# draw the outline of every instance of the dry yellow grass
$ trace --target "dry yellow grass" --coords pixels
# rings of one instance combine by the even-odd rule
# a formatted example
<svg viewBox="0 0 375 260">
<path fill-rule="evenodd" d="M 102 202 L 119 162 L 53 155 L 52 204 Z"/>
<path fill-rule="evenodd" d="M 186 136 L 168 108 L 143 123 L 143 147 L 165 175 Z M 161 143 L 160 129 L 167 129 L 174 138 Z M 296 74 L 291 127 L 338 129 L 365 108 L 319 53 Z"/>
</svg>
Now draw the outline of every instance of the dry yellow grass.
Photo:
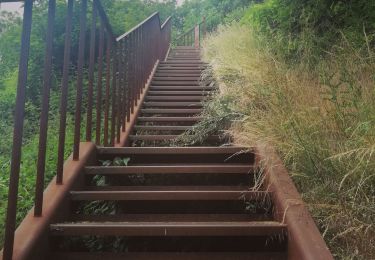
<svg viewBox="0 0 375 260">
<path fill-rule="evenodd" d="M 236 143 L 243 145 L 252 145 L 266 142 L 276 147 L 293 177 L 333 253 L 340 259 L 375 259 L 375 123 L 375 63 L 370 49 L 364 42 L 364 48 L 360 50 L 353 49 L 343 36 L 342 45 L 332 48 L 325 58 L 314 68 L 308 68 L 300 64 L 288 65 L 274 55 L 266 42 L 261 39 L 247 26 L 234 24 L 230 26 L 219 28 L 217 32 L 207 38 L 203 49 L 204 57 L 212 66 L 212 72 L 220 86 L 220 93 L 214 101 L 229 100 L 229 107 L 231 111 L 242 114 L 242 119 L 235 121 L 229 131 L 233 134 Z"/>
</svg>

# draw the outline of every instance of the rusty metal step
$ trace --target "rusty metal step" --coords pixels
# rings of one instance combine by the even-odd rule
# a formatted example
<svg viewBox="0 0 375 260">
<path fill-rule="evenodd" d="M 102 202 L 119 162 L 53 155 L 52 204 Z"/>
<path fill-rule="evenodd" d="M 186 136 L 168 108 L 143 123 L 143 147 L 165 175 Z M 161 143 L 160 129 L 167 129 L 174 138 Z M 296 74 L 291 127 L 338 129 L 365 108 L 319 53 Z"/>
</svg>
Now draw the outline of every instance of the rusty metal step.
<svg viewBox="0 0 375 260">
<path fill-rule="evenodd" d="M 180 101 L 184 102 L 189 101 L 201 101 L 205 99 L 205 96 L 201 95 L 197 96 L 152 96 L 148 95 L 145 99 L 148 101 Z"/>
<path fill-rule="evenodd" d="M 181 76 L 177 77 L 171 75 L 169 76 L 157 76 L 153 77 L 153 80 L 156 81 L 189 81 L 198 81 L 202 78 L 199 76 L 194 76 L 186 77 Z"/>
<path fill-rule="evenodd" d="M 169 141 L 177 139 L 180 135 L 130 135 L 129 138 L 129 140 L 134 141 Z M 204 139 L 207 141 L 210 142 L 218 142 L 222 140 L 223 138 L 217 135 L 212 135 Z"/>
<path fill-rule="evenodd" d="M 200 74 L 206 69 L 202 68 L 190 68 L 173 67 L 174 68 L 166 67 L 162 67 L 157 69 L 156 73 L 161 73 L 178 74 L 182 73 L 187 74 Z"/>
<path fill-rule="evenodd" d="M 54 224 L 50 225 L 50 234 L 58 236 L 80 236 L 84 235 L 111 236 L 197 236 L 250 236 L 281 235 L 287 233 L 287 226 L 278 222 L 268 221 L 233 222 L 147 222 L 86 222 L 68 223 Z"/>
<path fill-rule="evenodd" d="M 130 135 L 129 138 L 129 140 L 134 141 L 168 141 L 173 140 L 179 137 L 179 135 Z"/>
<path fill-rule="evenodd" d="M 159 222 L 174 221 L 172 222 L 195 221 L 203 222 L 212 221 L 214 222 L 221 221 L 270 221 L 271 217 L 264 214 L 247 214 L 243 213 L 233 214 L 171 214 L 157 214 L 115 214 L 111 215 L 99 214 L 73 214 L 70 218 L 71 221 L 79 221 L 102 222 L 118 222 L 127 221 L 146 222 L 155 221 Z"/>
<path fill-rule="evenodd" d="M 194 128 L 191 126 L 152 126 L 146 125 L 148 126 L 142 125 L 135 125 L 134 128 L 135 130 L 158 131 L 184 131 L 191 130 Z"/>
<path fill-rule="evenodd" d="M 199 200 L 208 201 L 214 200 L 215 201 L 230 201 L 243 200 L 262 201 L 269 200 L 270 194 L 269 192 L 241 190 L 201 190 L 184 188 L 187 190 L 162 190 L 164 189 L 168 189 L 168 187 L 161 187 L 161 190 L 148 190 L 145 186 L 144 190 L 132 190 L 122 191 L 70 191 L 70 199 L 74 201 L 148 201 L 195 201 Z"/>
<path fill-rule="evenodd" d="M 100 155 L 121 155 L 121 156 L 130 154 L 135 155 L 139 154 L 144 155 L 176 155 L 176 154 L 185 156 L 188 155 L 208 155 L 212 154 L 227 155 L 232 156 L 241 154 L 249 156 L 254 154 L 253 148 L 249 147 L 235 146 L 229 147 L 98 147 L 96 152 Z"/>
<path fill-rule="evenodd" d="M 57 252 L 50 255 L 49 259 L 60 260 L 81 260 L 85 259 L 96 260 L 105 260 L 103 259 L 112 260 L 121 260 L 125 259 L 138 260 L 205 260 L 209 259 L 222 260 L 247 260 L 251 259 L 264 260 L 286 260 L 288 255 L 284 252 L 142 252 L 134 253 L 136 252 L 120 253 L 112 253 L 108 252 L 104 253 L 94 252 Z"/>
<path fill-rule="evenodd" d="M 163 61 L 159 63 L 159 66 L 168 65 L 182 65 L 186 66 L 193 65 L 198 65 L 207 66 L 208 64 L 208 63 L 197 60 L 199 61 L 180 61 L 166 60 L 168 61 Z"/>
<path fill-rule="evenodd" d="M 148 98 L 152 96 L 166 96 L 166 95 L 170 96 L 181 97 L 181 96 L 202 97 L 202 98 L 208 95 L 210 93 L 207 91 L 154 91 L 152 90 L 147 92 L 148 96 L 145 98 Z"/>
<path fill-rule="evenodd" d="M 97 148 L 97 154 L 98 160 L 106 159 L 112 159 L 116 157 L 130 158 L 130 165 L 141 164 L 152 164 L 155 166 L 163 164 L 166 165 L 174 165 L 183 164 L 187 165 L 208 164 L 212 165 L 217 164 L 225 165 L 226 164 L 241 164 L 248 167 L 254 164 L 255 155 L 251 148 L 243 147 L 127 147 L 117 148 L 104 147 L 100 148 Z"/>
<path fill-rule="evenodd" d="M 159 66 L 157 70 L 158 71 L 161 69 L 171 69 L 173 70 L 178 69 L 183 70 L 181 69 L 190 70 L 203 70 L 207 69 L 207 66 L 202 64 L 192 64 L 176 63 L 167 64 L 159 65 Z"/>
<path fill-rule="evenodd" d="M 160 166 L 156 165 L 150 166 L 129 166 L 125 167 L 109 166 L 105 167 L 103 166 L 93 166 L 85 167 L 85 174 L 92 175 L 115 175 L 136 174 L 186 174 L 190 173 L 209 174 L 216 174 L 220 173 L 229 174 L 249 174 L 254 172 L 254 166 L 249 164 L 250 165 L 226 164 L 195 164 L 175 165 L 166 165 Z"/>
<path fill-rule="evenodd" d="M 176 73 L 162 72 L 157 72 L 156 74 L 155 72 L 155 77 L 175 77 L 179 78 L 190 77 L 200 78 L 201 77 L 201 73 L 200 72 L 192 73 L 174 72 Z"/>
<path fill-rule="evenodd" d="M 200 121 L 204 118 L 200 117 L 138 117 L 137 120 L 139 122 L 194 122 L 192 123 Z"/>
<path fill-rule="evenodd" d="M 215 88 L 214 87 L 204 86 L 187 86 L 189 85 L 183 86 L 153 86 L 153 84 L 150 88 L 151 91 L 179 91 L 177 90 L 186 91 L 202 91 L 202 93 L 205 92 L 215 90 Z"/>
<path fill-rule="evenodd" d="M 199 62 L 202 60 L 197 56 L 172 56 L 168 58 L 167 62 L 172 62 L 177 61 L 186 62 L 184 61 L 191 62 L 189 61 L 193 62 L 196 61 L 194 62 Z"/>
<path fill-rule="evenodd" d="M 202 112 L 202 109 L 141 109 L 141 113 L 144 114 L 198 114 Z"/>
<path fill-rule="evenodd" d="M 177 107 L 175 108 L 182 107 L 186 108 L 193 107 L 203 107 L 203 103 L 199 102 L 192 102 L 194 101 L 188 102 L 166 102 L 155 102 L 149 101 L 143 103 L 143 107 L 149 108 L 150 107 Z"/>
<path fill-rule="evenodd" d="M 165 81 L 154 80 L 150 83 L 154 86 L 200 86 L 200 85 L 202 82 L 198 80 L 194 81 L 181 81 L 177 80 Z M 207 82 L 206 85 L 208 84 Z"/>
</svg>

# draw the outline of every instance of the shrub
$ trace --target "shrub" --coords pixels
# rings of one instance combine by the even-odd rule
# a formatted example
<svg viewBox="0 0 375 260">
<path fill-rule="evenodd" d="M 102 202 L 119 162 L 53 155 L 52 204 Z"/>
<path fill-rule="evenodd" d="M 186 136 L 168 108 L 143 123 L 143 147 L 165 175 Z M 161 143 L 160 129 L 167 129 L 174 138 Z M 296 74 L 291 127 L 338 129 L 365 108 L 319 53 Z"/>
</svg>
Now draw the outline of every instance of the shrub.
<svg viewBox="0 0 375 260">
<path fill-rule="evenodd" d="M 372 246 L 375 242 L 375 170 L 374 144 L 375 140 L 375 92 L 373 91 L 375 66 L 374 55 L 366 43 L 359 49 L 342 34 L 340 40 L 341 44 L 332 48 L 330 53 L 313 68 L 302 65 L 291 66 L 288 62 L 276 55 L 274 49 L 262 35 L 246 26 L 235 24 L 231 26 L 220 27 L 218 32 L 208 37 L 204 44 L 204 57 L 211 64 L 214 75 L 220 87 L 221 100 L 232 101 L 224 107 L 229 107 L 234 114 L 243 114 L 242 120 L 233 122 L 230 131 L 239 145 L 255 145 L 259 143 L 268 143 L 276 147 L 309 207 L 331 250 L 339 258 L 358 258 L 371 259 L 375 257 L 375 250 Z"/>
</svg>

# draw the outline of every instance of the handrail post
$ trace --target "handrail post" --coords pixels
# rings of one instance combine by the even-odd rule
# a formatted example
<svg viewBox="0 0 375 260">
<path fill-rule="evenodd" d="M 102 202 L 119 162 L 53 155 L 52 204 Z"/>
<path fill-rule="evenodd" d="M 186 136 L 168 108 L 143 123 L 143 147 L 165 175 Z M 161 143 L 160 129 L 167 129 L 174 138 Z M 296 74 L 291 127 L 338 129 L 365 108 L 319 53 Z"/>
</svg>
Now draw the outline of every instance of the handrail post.
<svg viewBox="0 0 375 260">
<path fill-rule="evenodd" d="M 32 19 L 33 0 L 26 0 L 24 4 L 24 9 L 21 42 L 21 51 L 20 55 L 18 79 L 17 92 L 15 110 L 13 140 L 12 154 L 11 163 L 9 185 L 7 210 L 5 231 L 5 235 L 3 256 L 3 260 L 12 260 L 13 252 L 14 235 L 16 223 L 17 202 L 21 156 L 21 152 L 23 132 L 23 126 L 25 110 L 26 87 L 28 72 L 28 65 L 30 45 L 30 39 Z"/>
<path fill-rule="evenodd" d="M 63 183 L 63 173 L 64 155 L 65 147 L 66 125 L 67 103 L 69 73 L 71 40 L 72 23 L 73 15 L 73 0 L 69 0 L 68 3 L 66 18 L 65 44 L 64 49 L 64 57 L 62 82 L 61 86 L 60 109 L 60 120 L 59 133 L 58 156 L 57 162 L 56 183 L 59 185 Z"/>
<path fill-rule="evenodd" d="M 85 45 L 86 22 L 87 4 L 87 0 L 81 0 L 80 13 L 80 28 L 79 43 L 78 58 L 78 62 L 77 71 L 78 69 L 77 78 L 77 85 L 75 113 L 74 141 L 73 154 L 73 160 L 79 160 L 79 155 L 81 127 L 81 123 L 82 95 L 83 89 L 84 67 Z"/>
<path fill-rule="evenodd" d="M 198 25 L 196 25 L 194 31 L 194 35 L 195 39 L 194 40 L 194 44 L 195 48 L 199 48 L 200 46 L 200 28 L 199 30 L 200 26 Z"/>
<path fill-rule="evenodd" d="M 89 63 L 89 69 L 88 74 L 89 72 L 88 79 L 89 79 L 88 86 L 88 94 L 87 92 L 88 98 L 86 116 L 86 141 L 89 142 L 92 140 L 92 122 L 93 110 L 94 80 L 95 60 L 96 54 L 95 56 L 96 40 L 96 24 L 97 12 L 96 5 L 92 3 L 92 16 L 90 34 L 90 40 Z"/>
<path fill-rule="evenodd" d="M 35 193 L 35 199 L 34 216 L 39 217 L 42 215 L 45 171 L 46 154 L 47 144 L 48 122 L 49 106 L 49 102 L 52 68 L 52 56 L 53 38 L 53 34 L 56 4 L 56 0 L 49 0 L 48 7 L 48 25 L 46 38 L 45 57 L 44 64 L 42 102 L 40 121 L 39 144 L 39 149 L 37 163 L 37 171 Z"/>
</svg>

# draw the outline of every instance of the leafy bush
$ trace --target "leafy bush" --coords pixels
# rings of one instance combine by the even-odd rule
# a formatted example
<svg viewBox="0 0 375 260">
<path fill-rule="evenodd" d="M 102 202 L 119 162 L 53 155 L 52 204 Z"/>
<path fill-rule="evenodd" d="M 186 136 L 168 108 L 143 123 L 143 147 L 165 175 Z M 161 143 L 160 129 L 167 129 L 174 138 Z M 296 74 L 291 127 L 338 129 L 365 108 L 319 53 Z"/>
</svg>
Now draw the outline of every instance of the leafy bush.
<svg viewBox="0 0 375 260">
<path fill-rule="evenodd" d="M 375 33 L 375 2 L 363 0 L 354 1 L 336 0 L 309 0 L 305 1 L 295 0 L 265 0 L 264 2 L 256 4 L 250 6 L 242 21 L 251 26 L 259 33 L 268 38 L 268 43 L 273 46 L 272 50 L 285 58 L 291 63 L 298 61 L 308 62 L 309 64 L 314 66 L 316 62 L 320 60 L 332 46 L 339 43 L 342 39 L 341 34 L 345 34 L 350 43 L 355 45 L 358 49 L 365 40 L 365 34 L 372 35 Z M 371 35 L 368 39 L 373 46 L 375 44 L 374 39 Z"/>
<path fill-rule="evenodd" d="M 242 120 L 234 122 L 230 131 L 239 145 L 255 145 L 259 143 L 268 143 L 276 147 L 309 207 L 328 245 L 338 259 L 374 259 L 375 251 L 373 245 L 375 241 L 375 158 L 374 154 L 375 132 L 375 103 L 374 80 L 375 66 L 374 53 L 368 46 L 368 41 L 362 42 L 362 48 L 357 48 L 358 44 L 350 42 L 343 34 L 339 40 L 340 44 L 330 49 L 330 53 L 313 68 L 297 64 L 293 66 L 286 60 L 275 54 L 274 45 L 268 43 L 268 35 L 264 36 L 244 25 L 235 24 L 231 26 L 220 27 L 218 31 L 209 37 L 204 44 L 204 57 L 211 65 L 222 95 L 215 102 L 226 101 L 223 106 L 216 106 L 217 109 L 226 108 L 221 112 L 215 111 L 214 116 L 222 114 L 229 115 L 228 109 L 234 114 L 243 114 Z"/>
</svg>

